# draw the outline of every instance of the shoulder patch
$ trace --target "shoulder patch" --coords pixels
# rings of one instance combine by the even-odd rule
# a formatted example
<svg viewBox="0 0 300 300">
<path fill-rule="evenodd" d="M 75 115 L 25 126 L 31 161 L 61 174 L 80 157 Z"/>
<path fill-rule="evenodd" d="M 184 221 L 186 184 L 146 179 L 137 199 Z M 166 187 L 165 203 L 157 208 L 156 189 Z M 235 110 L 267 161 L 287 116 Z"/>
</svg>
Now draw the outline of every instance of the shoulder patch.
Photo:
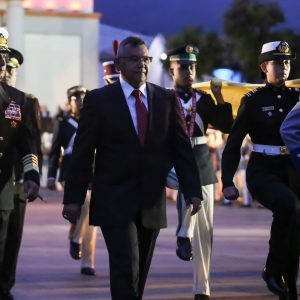
<svg viewBox="0 0 300 300">
<path fill-rule="evenodd" d="M 300 93 L 298 92 L 300 92 L 300 88 L 292 87 L 290 87 L 289 90 L 292 91 Z"/>
<path fill-rule="evenodd" d="M 37 99 L 37 97 L 32 94 L 28 93 L 24 94 L 26 95 L 26 98 L 33 99 Z"/>
<path fill-rule="evenodd" d="M 194 89 L 194 90 L 196 93 L 201 95 L 202 94 L 209 94 L 207 92 L 199 89 Z"/>
<path fill-rule="evenodd" d="M 260 92 L 264 89 L 264 87 L 261 87 L 257 88 L 253 90 L 250 91 L 243 96 L 247 98 L 248 98 Z"/>
</svg>

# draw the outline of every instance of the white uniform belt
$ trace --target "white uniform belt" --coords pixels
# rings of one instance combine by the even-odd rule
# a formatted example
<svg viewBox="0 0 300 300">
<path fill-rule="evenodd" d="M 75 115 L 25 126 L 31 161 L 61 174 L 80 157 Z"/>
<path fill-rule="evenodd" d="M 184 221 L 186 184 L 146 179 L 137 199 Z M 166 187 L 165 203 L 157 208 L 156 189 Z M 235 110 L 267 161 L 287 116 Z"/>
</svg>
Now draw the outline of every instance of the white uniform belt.
<svg viewBox="0 0 300 300">
<path fill-rule="evenodd" d="M 192 137 L 190 138 L 191 142 L 191 143 L 193 146 L 202 144 L 206 144 L 207 142 L 207 137 L 205 136 L 201 136 L 199 137 Z"/>
<path fill-rule="evenodd" d="M 253 151 L 256 152 L 262 153 L 268 155 L 288 155 L 289 153 L 289 152 L 286 146 L 267 145 L 258 144 L 253 144 Z"/>
</svg>

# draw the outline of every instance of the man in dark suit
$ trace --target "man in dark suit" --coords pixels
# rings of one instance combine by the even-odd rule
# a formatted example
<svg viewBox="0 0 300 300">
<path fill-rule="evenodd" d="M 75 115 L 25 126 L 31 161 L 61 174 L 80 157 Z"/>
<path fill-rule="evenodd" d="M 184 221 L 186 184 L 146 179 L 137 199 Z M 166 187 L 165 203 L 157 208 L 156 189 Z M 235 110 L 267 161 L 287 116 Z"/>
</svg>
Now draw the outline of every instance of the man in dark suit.
<svg viewBox="0 0 300 300">
<path fill-rule="evenodd" d="M 141 300 L 156 241 L 160 228 L 166 227 L 166 204 L 164 191 L 170 160 L 173 162 L 186 199 L 193 207 L 192 214 L 196 213 L 200 208 L 202 199 L 200 181 L 189 138 L 185 133 L 177 106 L 174 92 L 146 82 L 151 59 L 144 41 L 137 37 L 128 37 L 120 43 L 115 63 L 120 73 L 120 80 L 104 87 L 87 93 L 81 113 L 78 130 L 72 154 L 72 165 L 65 187 L 63 217 L 73 222 L 80 216 L 80 206 L 84 201 L 95 150 L 96 154 L 89 223 L 100 226 L 108 249 L 110 265 L 111 294 L 113 300 Z"/>
</svg>

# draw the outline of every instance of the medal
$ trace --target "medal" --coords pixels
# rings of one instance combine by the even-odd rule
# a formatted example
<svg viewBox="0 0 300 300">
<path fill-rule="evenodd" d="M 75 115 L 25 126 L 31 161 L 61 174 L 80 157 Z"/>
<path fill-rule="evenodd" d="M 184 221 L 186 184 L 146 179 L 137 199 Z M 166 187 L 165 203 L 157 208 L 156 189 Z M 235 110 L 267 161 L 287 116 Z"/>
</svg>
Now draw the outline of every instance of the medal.
<svg viewBox="0 0 300 300">
<path fill-rule="evenodd" d="M 5 118 L 17 121 L 21 121 L 21 110 L 20 105 L 15 103 L 16 102 L 12 100 L 9 104 L 6 110 L 5 111 Z"/>
<path fill-rule="evenodd" d="M 187 122 L 186 117 L 184 111 L 178 92 L 175 91 L 176 98 L 179 106 L 180 112 L 183 122 L 186 133 L 189 137 L 192 137 L 194 133 L 195 122 L 196 114 L 196 94 L 194 91 L 192 94 L 192 104 L 193 105 L 189 106 L 188 111 L 191 113 L 190 116 L 189 120 Z"/>
</svg>

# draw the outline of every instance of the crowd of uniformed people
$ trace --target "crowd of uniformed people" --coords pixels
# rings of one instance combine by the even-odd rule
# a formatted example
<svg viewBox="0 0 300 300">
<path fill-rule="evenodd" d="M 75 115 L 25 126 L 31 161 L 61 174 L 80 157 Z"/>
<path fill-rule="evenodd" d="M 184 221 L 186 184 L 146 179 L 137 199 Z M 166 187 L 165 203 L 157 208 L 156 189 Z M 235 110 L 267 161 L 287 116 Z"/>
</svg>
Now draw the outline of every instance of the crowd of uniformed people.
<svg viewBox="0 0 300 300">
<path fill-rule="evenodd" d="M 299 110 L 300 90 L 284 86 L 291 68 L 290 62 L 297 57 L 284 40 L 263 44 L 258 64 L 266 82 L 265 86 L 251 91 L 243 97 L 236 118 L 233 118 L 232 105 L 223 98 L 221 85 L 216 81 L 211 83 L 212 96 L 192 86 L 196 79 L 197 48 L 189 44 L 168 51 L 169 71 L 173 81 L 173 89 L 166 90 L 147 82 L 147 71 L 152 59 L 144 42 L 136 37 L 128 37 L 119 44 L 114 42 L 115 61 L 103 63 L 106 87 L 90 92 L 81 84 L 68 88 L 66 108 L 62 109 L 52 119 L 45 105 L 41 105 L 34 95 L 21 92 L 15 88 L 18 69 L 23 64 L 23 54 L 7 45 L 8 32 L 0 27 L 0 251 L 0 300 L 14 300 L 11 291 L 15 283 L 18 254 L 21 243 L 26 203 L 42 197 L 39 192 L 40 178 L 43 170 L 46 188 L 65 190 L 63 217 L 70 221 L 69 250 L 71 257 L 81 261 L 81 275 L 95 275 L 95 256 L 97 227 L 101 228 L 108 250 L 110 260 L 111 292 L 113 300 L 127 300 L 142 299 L 147 276 L 159 229 L 165 226 L 165 189 L 168 197 L 177 202 L 178 220 L 176 254 L 180 259 L 193 262 L 192 292 L 195 300 L 210 299 L 210 265 L 213 242 L 213 213 L 215 201 L 230 206 L 233 200 L 240 199 L 241 207 L 250 207 L 253 201 L 273 212 L 273 218 L 266 264 L 262 268 L 262 277 L 270 291 L 283 300 L 296 300 L 300 242 L 300 184 L 299 171 L 300 149 Z M 158 177 L 150 164 L 161 163 L 161 173 Z M 123 197 L 133 201 L 131 210 L 121 202 Z M 115 227 L 106 220 L 106 216 L 115 216 Z M 111 121 L 115 118 L 124 123 L 121 127 Z M 127 151 L 127 162 L 122 161 L 122 151 Z M 152 181 L 156 183 L 148 196 L 144 192 L 150 190 Z M 113 97 L 121 99 L 124 103 L 113 101 Z M 125 246 L 121 250 L 119 238 Z M 163 104 L 154 104 L 155 98 Z M 126 211 L 121 218 L 120 211 Z"/>
</svg>

